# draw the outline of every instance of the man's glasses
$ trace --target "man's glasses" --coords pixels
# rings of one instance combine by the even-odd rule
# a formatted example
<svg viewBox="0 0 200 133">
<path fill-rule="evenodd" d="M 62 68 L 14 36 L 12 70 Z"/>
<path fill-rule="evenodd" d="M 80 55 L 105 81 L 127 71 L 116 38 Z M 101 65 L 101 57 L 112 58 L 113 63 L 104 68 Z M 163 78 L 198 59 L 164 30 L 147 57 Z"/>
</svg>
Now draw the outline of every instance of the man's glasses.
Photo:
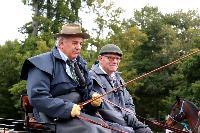
<svg viewBox="0 0 200 133">
<path fill-rule="evenodd" d="M 110 61 L 116 60 L 119 61 L 121 60 L 121 57 L 119 57 L 113 56 L 103 55 L 105 57 Z"/>
</svg>

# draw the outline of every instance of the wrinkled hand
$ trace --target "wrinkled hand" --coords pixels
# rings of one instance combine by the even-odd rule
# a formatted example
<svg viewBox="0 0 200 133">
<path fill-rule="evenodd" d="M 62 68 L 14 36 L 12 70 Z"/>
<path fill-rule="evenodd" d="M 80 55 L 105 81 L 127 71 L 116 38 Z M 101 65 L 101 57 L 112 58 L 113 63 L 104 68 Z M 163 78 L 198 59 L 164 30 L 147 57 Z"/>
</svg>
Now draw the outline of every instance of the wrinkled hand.
<svg viewBox="0 0 200 133">
<path fill-rule="evenodd" d="M 74 117 L 81 115 L 80 114 L 81 109 L 79 105 L 75 104 L 74 104 L 72 109 L 71 112 L 71 116 Z"/>
<path fill-rule="evenodd" d="M 101 95 L 95 92 L 95 93 L 93 93 L 93 95 L 92 95 L 92 99 L 96 99 L 96 100 L 92 101 L 91 104 L 96 107 L 100 106 L 103 100 L 102 100 L 102 98 L 97 98 L 97 97 L 100 97 Z M 96 98 L 97 98 L 97 99 Z"/>
</svg>

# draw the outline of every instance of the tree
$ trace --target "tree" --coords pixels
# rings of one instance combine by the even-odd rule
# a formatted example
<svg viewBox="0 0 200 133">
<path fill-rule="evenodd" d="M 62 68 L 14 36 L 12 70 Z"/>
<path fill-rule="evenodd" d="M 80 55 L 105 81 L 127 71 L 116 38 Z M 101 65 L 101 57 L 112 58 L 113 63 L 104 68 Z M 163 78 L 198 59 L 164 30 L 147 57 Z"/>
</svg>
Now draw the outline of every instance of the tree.
<svg viewBox="0 0 200 133">
<path fill-rule="evenodd" d="M 18 112 L 17 107 L 16 109 L 13 105 L 14 101 L 12 98 L 13 95 L 9 93 L 8 88 L 9 88 L 14 84 L 18 82 L 19 82 L 20 71 L 20 67 L 21 63 L 19 60 L 21 59 L 20 49 L 20 45 L 19 42 L 15 41 L 11 42 L 12 41 L 7 41 L 5 45 L 1 46 L 0 47 L 0 88 L 0 98 L 1 102 L 0 111 L 0 115 L 1 117 L 12 118 L 17 117 L 15 113 L 13 112 Z"/>
<path fill-rule="evenodd" d="M 137 25 L 142 32 L 148 37 L 147 41 L 144 41 L 143 44 L 137 46 L 133 49 L 132 56 L 132 62 L 130 62 L 129 66 L 136 70 L 137 75 L 148 72 L 163 65 L 168 63 L 178 58 L 183 54 L 187 53 L 191 49 L 197 46 L 196 42 L 200 41 L 197 35 L 199 31 L 198 20 L 199 16 L 193 12 L 190 11 L 187 13 L 178 12 L 174 14 L 166 14 L 164 15 L 159 12 L 157 8 L 145 6 L 141 11 L 135 11 L 134 17 L 129 21 L 133 25 Z M 183 85 L 186 83 L 180 74 L 175 73 L 181 65 L 174 65 L 158 73 L 151 75 L 135 84 L 135 88 L 133 92 L 137 98 L 137 106 L 139 106 L 138 111 L 157 119 L 165 119 L 166 109 L 173 102 L 166 102 L 171 93 L 175 92 L 176 88 L 182 88 L 181 90 L 177 91 L 177 93 L 183 90 Z M 181 81 L 182 85 L 176 87 L 175 77 Z M 172 21 L 177 19 L 181 21 Z M 193 84 L 195 89 L 197 85 Z M 151 110 L 148 109 L 151 108 Z"/>
<path fill-rule="evenodd" d="M 194 11 L 190 11 L 186 13 L 179 11 L 172 14 L 163 14 L 159 12 L 157 7 L 152 7 L 146 6 L 140 10 L 136 10 L 131 18 L 126 20 L 121 20 L 120 16 L 123 11 L 119 8 L 114 8 L 113 3 L 104 3 L 104 0 L 73 0 L 60 0 L 56 1 L 48 0 L 24 0 L 24 3 L 32 7 L 33 11 L 33 20 L 22 27 L 20 32 L 28 34 L 28 37 L 22 42 L 7 42 L 4 46 L 0 47 L 0 58 L 2 63 L 0 63 L 0 76 L 6 78 L 0 78 L 1 87 L 0 99 L 5 101 L 7 97 L 13 96 L 13 99 L 9 99 L 11 104 L 14 104 L 14 100 L 19 99 L 20 94 L 24 93 L 26 82 L 18 80 L 22 64 L 25 59 L 43 52 L 49 51 L 55 44 L 54 34 L 58 32 L 63 23 L 71 23 L 69 22 L 82 23 L 82 18 L 78 15 L 86 8 L 97 16 L 95 20 L 97 27 L 93 29 L 92 37 L 83 46 L 82 56 L 89 62 L 89 66 L 91 66 L 97 58 L 99 49 L 105 44 L 109 43 L 113 43 L 119 46 L 122 50 L 124 54 L 119 70 L 126 81 L 145 73 L 170 62 L 189 52 L 192 49 L 199 47 L 200 39 L 199 35 L 200 31 L 199 27 L 199 15 Z M 158 73 L 153 74 L 141 80 L 127 86 L 135 100 L 137 113 L 146 117 L 151 117 L 162 120 L 168 112 L 168 108 L 174 101 L 174 96 L 178 94 L 183 97 L 199 100 L 198 91 L 199 93 L 199 77 L 198 73 L 199 69 L 199 56 L 195 56 L 185 61 L 180 62 L 183 64 L 174 65 Z M 89 57 L 88 55 L 87 44 L 91 44 L 97 47 L 97 52 L 91 52 Z M 3 104 L 1 110 L 6 110 L 7 104 Z M 0 112 L 4 116 L 7 114 L 4 112 Z M 17 102 L 15 107 L 19 106 L 19 102 Z M 7 93 L 9 88 L 11 94 Z M 15 110 L 13 105 L 11 111 Z M 10 63 L 5 63 L 7 61 Z"/>
<path fill-rule="evenodd" d="M 86 6 L 91 6 L 94 1 L 95 0 L 87 0 L 89 1 L 83 0 L 72 0 L 74 1 L 68 0 L 60 0 L 56 1 L 48 0 L 23 0 L 23 3 L 32 7 L 33 12 L 32 22 L 27 23 L 21 28 L 21 32 L 24 33 L 26 33 L 30 35 L 36 35 L 44 33 L 50 33 L 54 34 L 59 32 L 61 27 L 63 23 L 77 23 L 75 22 L 81 23 L 80 21 L 79 12 L 83 5 Z"/>
<path fill-rule="evenodd" d="M 19 98 L 21 94 L 26 92 L 25 90 L 26 82 L 19 79 L 20 75 L 20 71 L 24 60 L 32 56 L 48 51 L 55 46 L 55 41 L 54 34 L 58 33 L 60 28 L 63 23 L 78 22 L 80 21 L 79 12 L 82 5 L 84 3 L 89 6 L 92 4 L 93 0 L 88 1 L 74 0 L 75 1 L 67 0 L 60 0 L 56 1 L 48 0 L 23 0 L 24 4 L 31 6 L 33 11 L 32 21 L 25 24 L 21 29 L 21 33 L 28 34 L 28 37 L 23 41 L 19 45 L 16 49 L 12 48 L 17 51 L 9 54 L 13 56 L 7 58 L 11 63 L 18 61 L 17 64 L 13 65 L 2 63 L 2 65 L 9 65 L 1 68 L 0 72 L 2 75 L 6 72 L 11 72 L 7 76 L 7 78 L 3 78 L 1 83 L 7 85 L 2 86 L 8 94 L 8 88 L 11 93 L 9 96 L 10 98 L 12 96 L 13 101 L 9 101 L 12 108 L 18 107 L 19 109 Z M 1 51 L 3 62 L 6 61 L 6 53 Z M 18 116 L 18 111 L 12 111 L 13 118 Z M 10 44 L 5 44 L 4 48 L 10 46 Z M 6 99 L 3 95 L 1 99 Z M 17 68 L 18 71 L 13 71 Z M 7 105 L 5 103 L 5 108 Z M 9 53 L 11 52 L 6 52 Z M 8 112 L 3 112 L 6 113 Z M 15 103 L 15 107 L 14 106 Z"/>
<path fill-rule="evenodd" d="M 199 90 L 199 84 L 200 78 L 199 74 L 200 68 L 199 70 L 200 60 L 200 55 L 198 52 L 198 54 L 191 57 L 186 60 L 181 64 L 179 65 L 178 69 L 174 75 L 172 76 L 174 81 L 174 87 L 170 93 L 170 97 L 166 98 L 170 101 L 177 96 L 178 96 L 185 99 L 192 101 L 197 105 L 199 106 L 200 104 L 199 100 L 200 98 L 198 94 Z"/>
</svg>

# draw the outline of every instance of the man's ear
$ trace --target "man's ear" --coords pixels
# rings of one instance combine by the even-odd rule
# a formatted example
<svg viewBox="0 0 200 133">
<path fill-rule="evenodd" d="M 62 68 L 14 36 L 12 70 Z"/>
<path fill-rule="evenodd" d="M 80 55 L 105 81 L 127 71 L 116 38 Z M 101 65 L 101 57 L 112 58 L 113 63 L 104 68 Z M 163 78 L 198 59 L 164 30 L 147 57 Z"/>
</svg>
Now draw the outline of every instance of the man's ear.
<svg viewBox="0 0 200 133">
<path fill-rule="evenodd" d="M 62 50 L 64 43 L 64 39 L 61 38 L 58 43 L 58 45 Z"/>
<path fill-rule="evenodd" d="M 63 40 L 63 39 L 60 38 L 57 42 L 57 47 L 60 48 L 62 47 L 60 47 Z"/>
<path fill-rule="evenodd" d="M 100 54 L 98 57 L 98 61 L 99 61 L 103 58 L 102 57 Z"/>
</svg>

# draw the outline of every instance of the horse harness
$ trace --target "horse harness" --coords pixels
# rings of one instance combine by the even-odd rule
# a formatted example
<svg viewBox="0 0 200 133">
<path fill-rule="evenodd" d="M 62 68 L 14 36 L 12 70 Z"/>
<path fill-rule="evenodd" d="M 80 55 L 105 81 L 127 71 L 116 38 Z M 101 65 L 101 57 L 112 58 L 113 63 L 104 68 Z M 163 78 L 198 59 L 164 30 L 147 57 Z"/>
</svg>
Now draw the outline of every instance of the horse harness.
<svg viewBox="0 0 200 133">
<path fill-rule="evenodd" d="M 168 115 L 173 121 L 178 123 L 179 121 L 183 119 L 185 115 L 183 105 L 184 107 L 184 102 L 186 101 L 182 101 L 181 107 L 178 114 L 174 115 L 175 116 Z"/>
<path fill-rule="evenodd" d="M 195 51 L 186 55 L 182 56 L 182 57 L 175 60 L 169 63 L 155 69 L 147 73 L 145 73 L 131 80 L 130 80 L 127 82 L 115 88 L 115 87 L 113 88 L 109 91 L 104 94 L 101 95 L 101 96 L 94 99 L 90 99 L 84 102 L 79 104 L 80 106 L 81 107 L 82 107 L 95 100 L 99 98 L 104 98 L 102 97 L 108 94 L 116 91 L 120 88 L 125 86 L 130 83 L 143 78 L 146 77 L 151 74 L 155 72 L 159 72 L 158 71 L 163 69 L 167 67 L 177 63 L 182 60 L 200 51 L 200 49 L 199 49 Z M 169 130 L 176 131 L 178 133 L 188 133 L 187 131 L 183 131 L 179 129 L 167 126 L 157 122 L 153 122 L 144 118 L 146 120 L 160 127 L 162 127 L 166 129 L 171 129 Z M 184 114 L 184 112 L 183 108 L 182 108 L 179 113 L 179 116 L 180 114 L 182 118 Z M 197 123 L 195 126 L 195 130 L 197 125 Z M 183 107 L 183 103 L 182 102 L 182 107 Z M 127 110 L 125 109 L 124 109 L 125 111 Z M 88 122 L 90 121 L 88 120 L 87 120 Z M 173 116 L 172 118 L 174 119 Z M 86 117 L 85 120 L 87 119 Z M 112 103 L 111 101 L 110 103 Z M 122 108 L 121 106 L 120 108 Z"/>
<path fill-rule="evenodd" d="M 179 110 L 179 113 L 173 116 L 169 115 L 167 116 L 170 117 L 174 122 L 179 123 L 180 123 L 181 119 L 182 121 L 185 115 L 184 108 L 184 106 L 185 100 L 182 100 L 182 102 L 181 106 Z M 200 123 L 199 124 L 200 120 L 200 119 L 198 116 L 198 119 L 194 127 L 190 129 L 187 129 L 187 131 L 192 132 L 198 130 L 198 126 Z"/>
</svg>

